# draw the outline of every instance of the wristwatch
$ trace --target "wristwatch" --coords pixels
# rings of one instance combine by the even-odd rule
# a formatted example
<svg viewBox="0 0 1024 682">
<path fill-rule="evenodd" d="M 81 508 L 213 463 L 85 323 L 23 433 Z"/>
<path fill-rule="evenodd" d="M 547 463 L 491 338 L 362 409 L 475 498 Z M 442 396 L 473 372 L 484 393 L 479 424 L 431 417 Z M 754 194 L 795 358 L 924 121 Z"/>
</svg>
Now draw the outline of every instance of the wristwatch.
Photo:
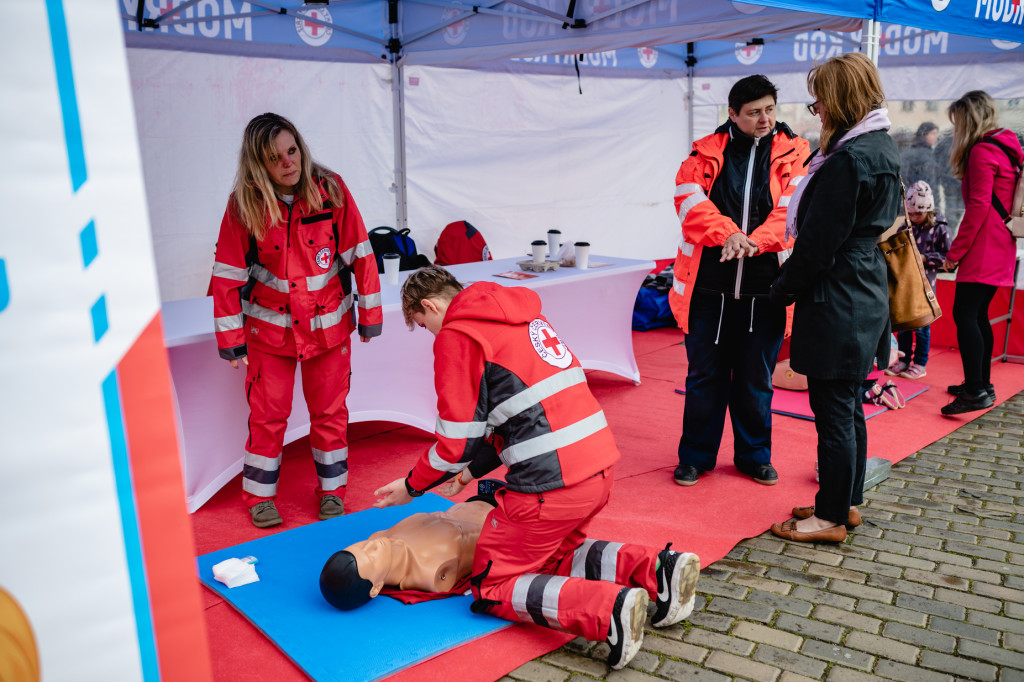
<svg viewBox="0 0 1024 682">
<path fill-rule="evenodd" d="M 404 480 L 405 487 L 409 496 L 414 498 L 422 496 L 424 493 L 424 491 L 418 491 L 413 489 L 410 484 L 408 476 Z"/>
</svg>

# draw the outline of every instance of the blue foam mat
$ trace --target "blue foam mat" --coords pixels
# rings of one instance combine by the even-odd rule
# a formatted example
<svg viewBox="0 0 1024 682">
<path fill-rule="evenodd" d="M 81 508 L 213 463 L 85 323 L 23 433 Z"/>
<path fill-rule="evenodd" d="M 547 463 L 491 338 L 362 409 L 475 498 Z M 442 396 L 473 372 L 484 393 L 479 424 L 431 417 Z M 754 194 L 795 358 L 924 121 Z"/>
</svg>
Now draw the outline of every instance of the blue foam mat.
<svg viewBox="0 0 1024 682">
<path fill-rule="evenodd" d="M 378 679 L 467 642 L 511 625 L 506 621 L 470 612 L 471 596 L 462 596 L 407 605 L 381 595 L 359 609 L 343 613 L 328 604 L 320 594 L 318 580 L 322 567 L 331 554 L 415 513 L 447 510 L 451 501 L 430 493 L 404 506 L 363 511 L 289 530 L 197 557 L 199 579 L 232 605 L 270 639 L 312 679 L 322 682 Z M 256 556 L 259 582 L 230 589 L 213 579 L 212 566 L 226 558 Z"/>
</svg>

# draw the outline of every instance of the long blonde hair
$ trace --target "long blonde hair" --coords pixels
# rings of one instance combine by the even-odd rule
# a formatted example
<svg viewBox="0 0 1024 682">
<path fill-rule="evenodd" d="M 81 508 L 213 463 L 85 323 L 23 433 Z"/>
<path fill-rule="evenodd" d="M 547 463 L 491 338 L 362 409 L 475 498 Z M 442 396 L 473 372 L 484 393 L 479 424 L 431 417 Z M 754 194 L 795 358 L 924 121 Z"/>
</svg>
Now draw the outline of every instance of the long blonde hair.
<svg viewBox="0 0 1024 682">
<path fill-rule="evenodd" d="M 984 134 L 998 127 L 998 119 L 994 100 L 985 91 L 975 90 L 967 93 L 948 107 L 948 115 L 953 127 L 950 163 L 954 176 L 961 180 L 966 172 L 970 150 Z"/>
<path fill-rule="evenodd" d="M 823 120 L 819 144 L 822 152 L 827 152 L 837 139 L 836 134 L 850 130 L 873 110 L 881 108 L 885 98 L 877 68 L 869 58 L 860 53 L 844 53 L 812 68 L 807 77 L 808 92 L 813 95 L 825 112 Z"/>
<path fill-rule="evenodd" d="M 335 208 L 343 206 L 344 195 L 333 173 L 328 169 L 314 162 L 306 144 L 294 125 L 284 117 L 273 113 L 265 113 L 253 118 L 245 128 L 233 190 L 233 194 L 239 218 L 248 231 L 259 240 L 263 239 L 269 226 L 281 221 L 283 217 L 275 193 L 273 183 L 264 163 L 276 153 L 273 144 L 278 134 L 286 130 L 293 135 L 301 155 L 301 175 L 295 191 L 296 196 L 303 199 L 313 210 L 320 211 L 323 205 L 318 185 L 322 184 Z"/>
</svg>

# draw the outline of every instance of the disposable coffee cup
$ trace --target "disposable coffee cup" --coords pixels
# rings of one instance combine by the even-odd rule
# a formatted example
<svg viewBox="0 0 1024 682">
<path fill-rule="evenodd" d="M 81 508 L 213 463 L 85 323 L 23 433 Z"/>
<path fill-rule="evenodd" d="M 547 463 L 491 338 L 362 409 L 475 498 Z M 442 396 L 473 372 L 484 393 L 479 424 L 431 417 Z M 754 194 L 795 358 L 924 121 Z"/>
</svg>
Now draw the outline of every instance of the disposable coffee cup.
<svg viewBox="0 0 1024 682">
<path fill-rule="evenodd" d="M 560 248 L 561 238 L 561 231 L 556 229 L 552 229 L 547 232 L 548 244 L 548 249 L 549 257 L 553 259 L 556 258 Z"/>
<path fill-rule="evenodd" d="M 385 275 L 385 282 L 392 285 L 398 284 L 400 268 L 400 255 L 393 253 L 383 254 L 383 260 Z"/>
<path fill-rule="evenodd" d="M 589 242 L 575 242 L 575 257 L 576 267 L 582 269 L 587 269 L 589 264 L 589 254 L 590 246 Z"/>
<path fill-rule="evenodd" d="M 533 262 L 536 264 L 540 264 L 544 262 L 545 258 L 547 243 L 542 240 L 536 240 L 532 242 L 532 248 Z"/>
</svg>

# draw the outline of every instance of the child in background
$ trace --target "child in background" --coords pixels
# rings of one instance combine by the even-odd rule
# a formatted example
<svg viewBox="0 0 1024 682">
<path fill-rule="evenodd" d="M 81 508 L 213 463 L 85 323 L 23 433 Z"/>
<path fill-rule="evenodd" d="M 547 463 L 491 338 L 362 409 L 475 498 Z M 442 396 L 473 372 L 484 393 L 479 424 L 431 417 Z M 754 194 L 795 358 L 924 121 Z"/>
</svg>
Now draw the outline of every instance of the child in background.
<svg viewBox="0 0 1024 682">
<path fill-rule="evenodd" d="M 926 276 L 934 291 L 936 278 L 951 244 L 951 234 L 944 216 L 936 213 L 932 190 L 928 183 L 922 180 L 916 182 L 907 189 L 905 198 L 906 224 L 900 230 L 911 229 L 922 257 Z M 930 325 L 917 329 L 898 333 L 897 338 L 901 358 L 887 368 L 884 374 L 912 379 L 919 379 L 925 377 L 930 345 Z"/>
</svg>

